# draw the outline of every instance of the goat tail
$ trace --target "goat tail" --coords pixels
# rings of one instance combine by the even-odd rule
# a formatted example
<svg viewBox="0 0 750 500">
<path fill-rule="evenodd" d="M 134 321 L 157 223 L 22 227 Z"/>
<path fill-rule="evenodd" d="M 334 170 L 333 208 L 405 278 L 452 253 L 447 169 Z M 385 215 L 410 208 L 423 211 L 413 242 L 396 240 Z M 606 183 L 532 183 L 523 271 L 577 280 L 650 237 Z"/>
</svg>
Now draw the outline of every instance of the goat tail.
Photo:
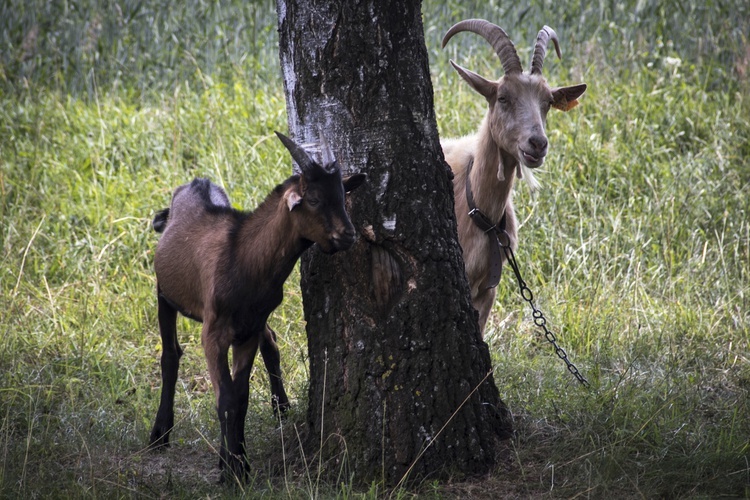
<svg viewBox="0 0 750 500">
<path fill-rule="evenodd" d="M 168 221 L 170 208 L 166 208 L 157 212 L 152 222 L 152 226 L 155 232 L 159 233 L 163 233 L 166 227 Z"/>
</svg>

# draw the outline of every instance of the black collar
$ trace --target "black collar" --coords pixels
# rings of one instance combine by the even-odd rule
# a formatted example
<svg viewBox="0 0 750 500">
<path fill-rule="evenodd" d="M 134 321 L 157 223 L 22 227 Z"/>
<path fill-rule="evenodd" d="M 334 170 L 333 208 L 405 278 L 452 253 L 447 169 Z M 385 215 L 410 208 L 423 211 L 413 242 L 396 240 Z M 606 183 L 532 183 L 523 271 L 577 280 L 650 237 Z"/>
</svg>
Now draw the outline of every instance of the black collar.
<svg viewBox="0 0 750 500">
<path fill-rule="evenodd" d="M 498 236 L 498 231 L 504 231 L 506 224 L 506 217 L 505 210 L 499 223 L 495 224 L 480 210 L 476 206 L 471 188 L 470 175 L 474 160 L 472 158 L 467 166 L 466 181 L 466 195 L 467 205 L 469 210 L 468 214 L 476 226 L 488 236 L 490 250 L 489 254 L 490 272 L 486 282 L 486 288 L 495 288 L 499 282 L 502 271 L 502 254 Z"/>
</svg>

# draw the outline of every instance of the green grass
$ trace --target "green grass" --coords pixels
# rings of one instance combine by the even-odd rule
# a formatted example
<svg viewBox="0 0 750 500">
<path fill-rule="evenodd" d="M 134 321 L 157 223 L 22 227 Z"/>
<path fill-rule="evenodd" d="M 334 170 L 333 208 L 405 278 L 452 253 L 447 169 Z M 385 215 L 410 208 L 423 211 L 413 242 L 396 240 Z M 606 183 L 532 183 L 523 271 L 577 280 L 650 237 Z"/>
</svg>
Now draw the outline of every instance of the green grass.
<svg viewBox="0 0 750 500">
<path fill-rule="evenodd" d="M 507 270 L 487 332 L 499 388 L 513 412 L 518 434 L 508 445 L 508 458 L 490 479 L 440 485 L 426 483 L 417 492 L 429 497 L 477 496 L 622 497 L 748 497 L 750 488 L 750 101 L 748 84 L 750 7 L 743 2 L 529 3 L 526 7 L 454 1 L 423 6 L 441 136 L 472 133 L 484 113 L 484 102 L 449 68 L 449 58 L 486 76 L 500 75 L 492 50 L 473 34 L 460 35 L 443 51 L 438 41 L 453 21 L 481 16 L 505 26 L 526 61 L 536 31 L 546 22 L 560 34 L 563 61 L 548 59 L 545 71 L 552 84 L 589 83 L 579 108 L 549 115 L 550 155 L 541 174 L 542 190 L 534 195 L 520 185 L 516 205 L 523 224 L 518 256 L 522 272 L 563 347 L 592 384 L 588 391 L 577 384 L 537 330 Z M 307 352 L 296 273 L 287 286 L 285 302 L 272 319 L 281 341 L 283 370 L 295 407 L 281 431 L 272 417 L 264 371 L 253 375 L 248 432 L 255 477 L 242 491 L 216 485 L 214 448 L 218 430 L 196 323 L 179 320 L 180 339 L 186 348 L 178 389 L 175 446 L 164 454 L 143 451 L 158 402 L 159 351 L 151 257 L 157 238 L 148 225 L 154 212 L 167 205 L 172 188 L 202 174 L 224 185 L 236 206 L 252 208 L 290 172 L 290 161 L 272 132 L 287 129 L 283 90 L 278 70 L 274 9 L 269 2 L 186 3 L 168 6 L 94 2 L 12 2 L 0 8 L 0 455 L 0 497 L 209 496 L 378 497 L 388 493 L 381 484 L 355 490 L 344 464 L 338 484 L 320 484 L 310 458 L 293 451 L 306 410 Z"/>
</svg>

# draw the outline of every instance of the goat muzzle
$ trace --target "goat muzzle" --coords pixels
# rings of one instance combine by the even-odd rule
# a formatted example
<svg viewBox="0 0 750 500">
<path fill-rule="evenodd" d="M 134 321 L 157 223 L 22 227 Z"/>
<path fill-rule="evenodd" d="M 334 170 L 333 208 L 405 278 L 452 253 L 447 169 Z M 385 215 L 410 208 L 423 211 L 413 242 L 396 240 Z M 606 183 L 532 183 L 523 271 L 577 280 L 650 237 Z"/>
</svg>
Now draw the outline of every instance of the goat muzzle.
<svg viewBox="0 0 750 500">
<path fill-rule="evenodd" d="M 520 149 L 521 162 L 525 166 L 529 168 L 536 168 L 540 167 L 543 163 L 546 156 L 546 147 L 545 150 L 540 152 L 531 151 L 527 151 L 523 149 Z"/>
<path fill-rule="evenodd" d="M 524 165 L 530 168 L 535 168 L 540 167 L 544 160 L 544 157 L 533 156 L 527 152 L 523 151 L 522 156 L 524 160 Z"/>
<path fill-rule="evenodd" d="M 527 142 L 524 146 L 519 147 L 519 159 L 527 168 L 536 168 L 542 165 L 546 156 L 548 148 L 548 139 L 543 135 L 537 135 L 529 138 Z"/>
<path fill-rule="evenodd" d="M 354 230 L 347 230 L 340 233 L 333 234 L 329 240 L 329 251 L 326 253 L 334 253 L 340 251 L 344 251 L 348 249 L 352 246 L 356 239 L 356 234 Z"/>
</svg>

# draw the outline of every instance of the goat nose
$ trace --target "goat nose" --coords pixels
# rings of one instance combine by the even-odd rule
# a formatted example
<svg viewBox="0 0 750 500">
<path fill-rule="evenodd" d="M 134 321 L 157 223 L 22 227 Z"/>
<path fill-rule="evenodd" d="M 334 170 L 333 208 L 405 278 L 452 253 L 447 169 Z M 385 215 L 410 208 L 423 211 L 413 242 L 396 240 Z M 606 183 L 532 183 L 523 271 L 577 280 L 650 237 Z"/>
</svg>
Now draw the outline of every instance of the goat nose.
<svg viewBox="0 0 750 500">
<path fill-rule="evenodd" d="M 356 239 L 356 235 L 355 231 L 352 229 L 344 232 L 342 236 L 342 240 L 346 242 L 349 246 L 354 243 L 355 239 Z"/>
<path fill-rule="evenodd" d="M 548 139 L 544 136 L 538 135 L 540 136 L 533 136 L 529 139 L 529 143 L 538 151 L 542 151 L 546 150 L 548 143 Z"/>
<path fill-rule="evenodd" d="M 353 228 L 348 228 L 343 231 L 334 235 L 332 239 L 334 245 L 336 249 L 341 250 L 348 249 L 354 242 L 356 238 L 356 234 Z"/>
</svg>

